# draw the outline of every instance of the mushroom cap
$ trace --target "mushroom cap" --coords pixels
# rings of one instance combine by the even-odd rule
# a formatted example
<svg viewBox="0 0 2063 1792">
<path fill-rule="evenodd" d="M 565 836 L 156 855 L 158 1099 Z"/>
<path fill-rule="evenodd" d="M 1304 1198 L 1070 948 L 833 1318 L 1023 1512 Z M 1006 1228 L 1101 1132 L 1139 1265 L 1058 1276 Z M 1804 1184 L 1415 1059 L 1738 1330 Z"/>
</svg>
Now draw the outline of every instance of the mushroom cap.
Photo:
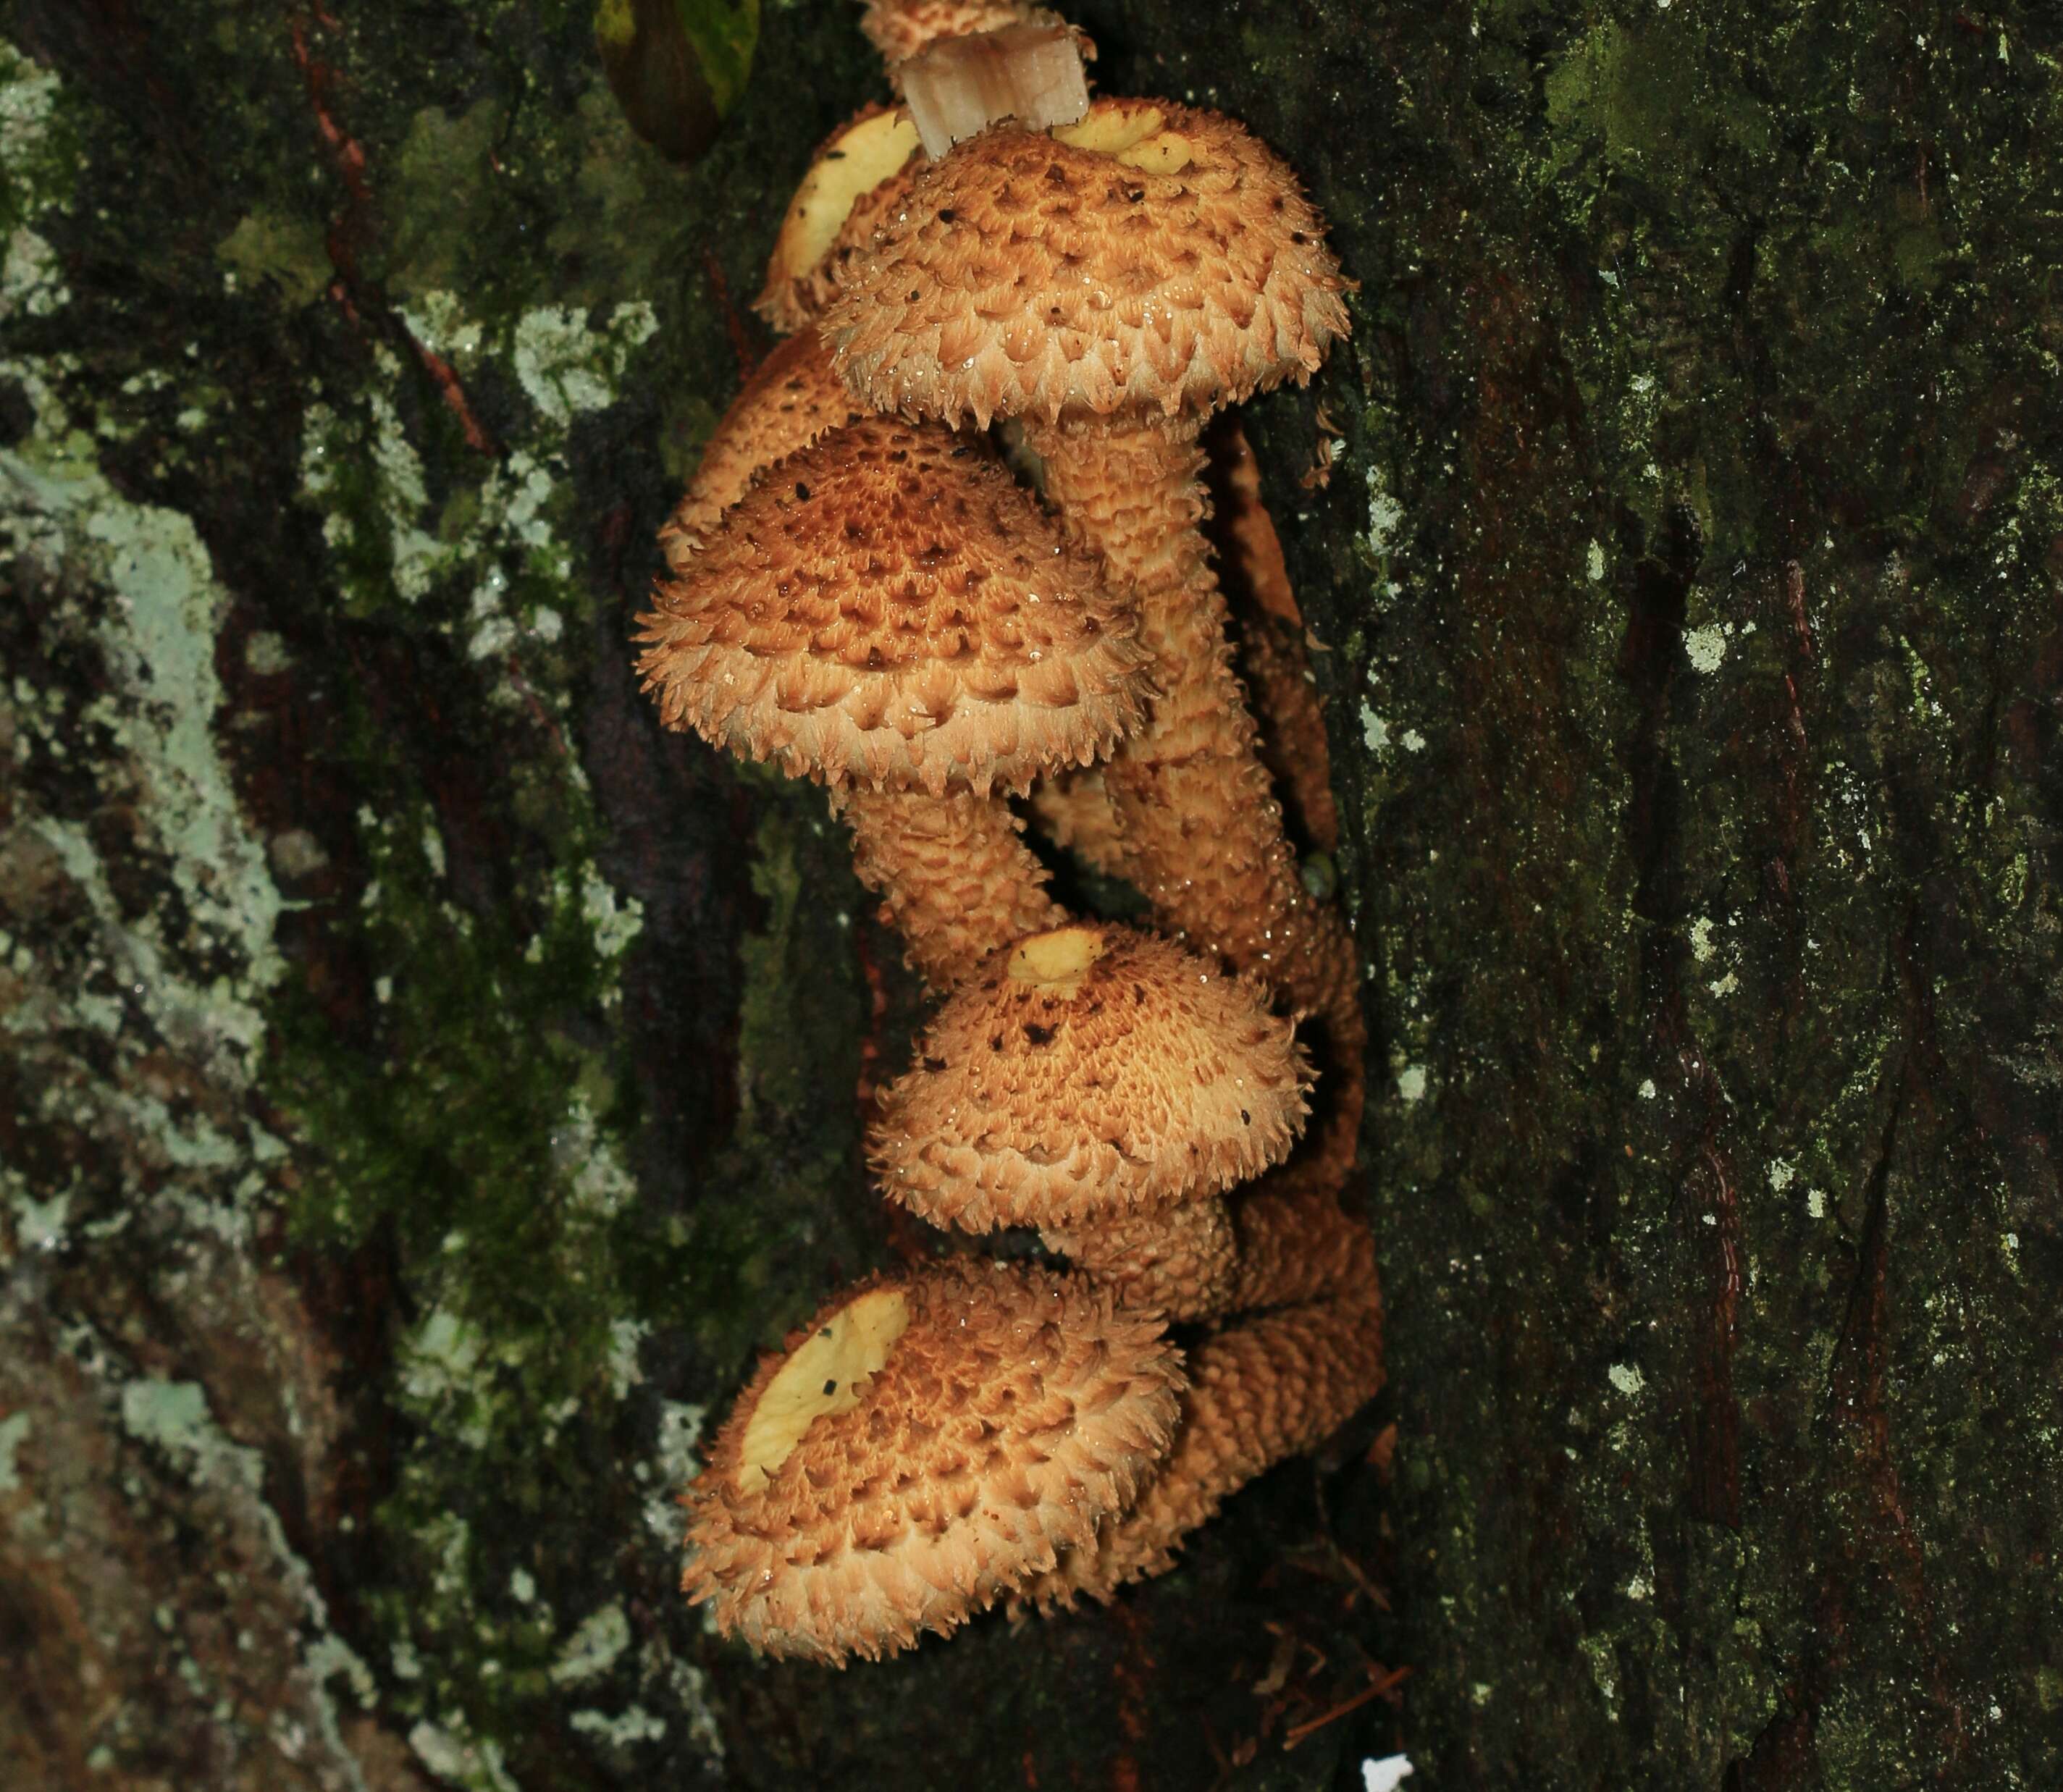
<svg viewBox="0 0 2063 1792">
<path fill-rule="evenodd" d="M 852 264 L 823 321 L 844 378 L 875 407 L 987 425 L 995 415 L 1203 409 L 1241 400 L 1286 378 L 1306 379 L 1348 324 L 1337 263 L 1321 240 L 1323 222 L 1283 163 L 1233 119 L 1161 101 L 1104 98 L 1079 123 L 1045 135 L 1002 127 L 985 131 L 912 175 L 908 200 L 883 227 L 871 255 Z"/>
<path fill-rule="evenodd" d="M 1163 940 L 1114 925 L 1076 924 L 1023 940 L 956 991 L 931 1023 L 914 1067 L 883 1094 L 868 1143 L 885 1193 L 933 1223 L 976 1231 L 1004 1224 L 1064 1228 L 1156 1209 L 1229 1187 L 1284 1157 L 1302 1127 L 1311 1071 L 1289 1020 L 1269 1011 L 1266 991 Z"/>
<path fill-rule="evenodd" d="M 919 147 L 918 131 L 905 111 L 875 105 L 863 109 L 822 144 L 788 205 L 770 260 L 766 279 L 754 307 L 778 331 L 798 331 L 818 315 L 834 291 L 847 262 L 871 244 L 875 226 L 907 191 L 911 163 Z"/>
<path fill-rule="evenodd" d="M 895 65 L 912 57 L 939 38 L 987 31 L 1034 17 L 1036 9 L 1020 0 L 868 0 L 860 27 L 894 74 Z"/>
<path fill-rule="evenodd" d="M 1066 543 L 986 445 L 936 426 L 869 416 L 778 463 L 722 518 L 680 575 L 658 587 L 655 610 L 642 617 L 641 671 L 668 727 L 687 727 L 754 758 L 776 757 L 790 775 L 942 794 L 950 786 L 1021 790 L 1040 769 L 1095 759 L 1140 719 L 1147 685 L 1132 611 L 1106 591 L 1095 559 Z"/>
<path fill-rule="evenodd" d="M 695 1603 L 714 1601 L 718 1625 L 767 1653 L 841 1662 L 851 1653 L 871 1658 L 911 1645 L 924 1629 L 943 1633 L 1056 1565 L 1060 1550 L 1091 1547 L 1098 1524 L 1121 1513 L 1171 1441 L 1182 1384 L 1178 1358 L 1154 1320 L 1122 1310 L 1080 1278 L 963 1260 L 869 1284 L 837 1296 L 762 1365 L 715 1440 L 705 1468 L 686 1494 L 692 1554 L 682 1585 Z"/>
<path fill-rule="evenodd" d="M 746 380 L 714 430 L 685 495 L 659 533 L 660 545 L 675 573 L 685 573 L 702 539 L 770 465 L 814 443 L 830 431 L 869 413 L 834 373 L 829 351 L 813 331 L 778 343 Z"/>
</svg>

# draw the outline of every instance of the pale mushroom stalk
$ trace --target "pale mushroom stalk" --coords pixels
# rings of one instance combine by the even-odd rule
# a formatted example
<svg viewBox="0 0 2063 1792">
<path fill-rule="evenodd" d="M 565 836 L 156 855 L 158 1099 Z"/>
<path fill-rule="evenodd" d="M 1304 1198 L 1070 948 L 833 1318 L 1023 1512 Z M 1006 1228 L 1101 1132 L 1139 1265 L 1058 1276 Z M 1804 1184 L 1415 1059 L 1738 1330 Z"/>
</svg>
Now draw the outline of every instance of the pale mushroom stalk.
<svg viewBox="0 0 2063 1792">
<path fill-rule="evenodd" d="M 1297 627 L 1271 616 L 1241 616 L 1239 666 L 1261 725 L 1260 752 L 1291 820 L 1319 851 L 1330 855 L 1338 846 L 1337 806 L 1329 781 L 1329 748 L 1322 711 L 1308 673 L 1308 662 Z"/>
<path fill-rule="evenodd" d="M 1235 415 L 1222 413 L 1205 433 L 1208 480 L 1215 513 L 1209 536 L 1220 549 L 1221 582 L 1237 629 L 1237 667 L 1259 730 L 1258 749 L 1295 833 L 1329 854 L 1337 850 L 1338 826 L 1322 709 L 1310 673 L 1302 621 L 1277 532 L 1262 497 L 1257 458 Z M 1032 819 L 1047 836 L 1100 874 L 1121 876 L 1118 827 L 1100 767 L 1050 773 L 1036 781 L 1028 797 Z M 1013 420 L 1001 431 L 1007 457 L 1023 440 L 1022 426 Z M 1036 479 L 1038 470 L 1027 451 L 1023 474 Z"/>
<path fill-rule="evenodd" d="M 1243 1279 L 1237 1230 L 1228 1202 L 1222 1196 L 1208 1196 L 1151 1215 L 1110 1217 L 1086 1226 L 1041 1228 L 1040 1240 L 1048 1248 L 1064 1256 L 1076 1271 L 1109 1291 L 1124 1307 L 1159 1311 L 1171 1320 L 1190 1321 L 1213 1318 L 1238 1306 Z"/>
<path fill-rule="evenodd" d="M 1095 871 L 1112 877 L 1121 876 L 1122 850 L 1115 817 L 1100 765 L 1046 774 L 1036 781 L 1027 798 L 1030 814 L 1044 835 Z"/>
</svg>

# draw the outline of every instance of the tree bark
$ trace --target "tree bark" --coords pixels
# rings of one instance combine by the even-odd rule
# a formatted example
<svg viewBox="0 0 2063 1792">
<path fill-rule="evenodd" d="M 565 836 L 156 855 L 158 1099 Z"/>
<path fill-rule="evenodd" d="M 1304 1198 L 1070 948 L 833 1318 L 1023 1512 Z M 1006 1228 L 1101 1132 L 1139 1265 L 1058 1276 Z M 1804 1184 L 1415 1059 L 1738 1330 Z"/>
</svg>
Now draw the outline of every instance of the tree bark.
<svg viewBox="0 0 2063 1792">
<path fill-rule="evenodd" d="M 766 1667 L 716 1641 L 678 1598 L 678 1491 L 703 1422 L 832 1284 L 927 1244 L 867 1188 L 857 1148 L 865 1101 L 907 1052 L 920 1001 L 820 796 L 661 732 L 629 669 L 655 534 L 761 333 L 742 309 L 812 145 L 882 86 L 847 8 L 767 6 L 748 82 L 704 159 L 679 168 L 634 136 L 599 68 L 587 7 L 16 0 L 4 12 L 0 387 L 0 1757 L 28 1787 L 1333 1786 L 1401 1746 L 1432 1787 L 2045 1786 L 2061 1781 L 2063 1257 L 2057 1172 L 2063 672 L 2063 84 L 2054 12 L 1647 4 L 1530 9 L 1091 4 L 1101 85 L 1225 108 L 1300 170 L 1355 279 L 1354 334 L 1310 390 L 1262 400 L 1246 419 L 1314 652 L 1373 1043 L 1362 1160 L 1385 1284 L 1391 1390 L 1322 1457 L 1265 1477 L 1193 1541 L 1179 1571 L 1100 1609 L 1015 1628 L 999 1616 L 879 1667 Z"/>
</svg>

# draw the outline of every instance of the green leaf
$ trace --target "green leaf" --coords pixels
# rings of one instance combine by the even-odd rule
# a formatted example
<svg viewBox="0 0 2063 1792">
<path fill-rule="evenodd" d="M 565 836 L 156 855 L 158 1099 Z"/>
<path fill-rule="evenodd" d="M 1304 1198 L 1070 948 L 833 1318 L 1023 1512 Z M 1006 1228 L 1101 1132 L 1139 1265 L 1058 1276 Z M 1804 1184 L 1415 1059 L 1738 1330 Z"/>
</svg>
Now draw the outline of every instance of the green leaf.
<svg viewBox="0 0 2063 1792">
<path fill-rule="evenodd" d="M 674 0 L 682 30 L 696 54 L 719 115 L 727 115 L 745 88 L 756 45 L 759 24 L 759 0 Z"/>
</svg>

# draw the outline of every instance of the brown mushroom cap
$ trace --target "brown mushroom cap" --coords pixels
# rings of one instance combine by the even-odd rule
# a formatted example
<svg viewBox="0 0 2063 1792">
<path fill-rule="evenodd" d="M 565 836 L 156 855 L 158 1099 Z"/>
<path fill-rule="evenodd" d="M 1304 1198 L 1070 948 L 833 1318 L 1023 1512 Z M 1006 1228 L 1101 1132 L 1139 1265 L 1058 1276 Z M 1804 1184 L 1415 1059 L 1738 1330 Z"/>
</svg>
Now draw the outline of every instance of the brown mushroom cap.
<svg viewBox="0 0 2063 1792">
<path fill-rule="evenodd" d="M 1071 547 L 985 445 L 936 427 L 870 416 L 778 464 L 722 520 L 678 577 L 661 585 L 643 625 L 639 668 L 669 727 L 689 727 L 754 758 L 777 757 L 790 775 L 943 793 L 949 786 L 1022 790 L 1040 769 L 1094 760 L 1140 718 L 1145 688 L 1132 613 L 1106 593 L 1094 559 Z"/>
<path fill-rule="evenodd" d="M 976 1231 L 1010 1223 L 1064 1227 L 1161 1207 L 1249 1178 L 1287 1154 L 1305 1115 L 1310 1070 L 1289 1020 L 1270 1013 L 1264 990 L 1160 939 L 1112 925 L 1076 924 L 1032 937 L 960 989 L 938 1014 L 922 1042 L 917 1066 L 884 1093 L 868 1148 L 886 1194 L 932 1222 Z"/>
<path fill-rule="evenodd" d="M 945 1632 L 1056 1564 L 1059 1552 L 1090 1545 L 1098 1524 L 1120 1513 L 1171 1439 L 1181 1378 L 1176 1356 L 1152 1320 L 1116 1309 L 1108 1295 L 1076 1278 L 966 1261 L 868 1284 L 838 1296 L 762 1366 L 716 1438 L 706 1468 L 686 1493 L 694 1549 L 682 1585 L 696 1603 L 714 1600 L 718 1625 L 768 1653 L 840 1662 L 851 1653 L 871 1658 L 911 1645 L 923 1629 Z"/>
<path fill-rule="evenodd" d="M 658 536 L 662 551 L 675 573 L 686 573 L 702 539 L 767 468 L 868 412 L 835 375 L 828 350 L 813 331 L 783 340 L 770 352 L 737 394 L 711 435 L 687 491 Z"/>
<path fill-rule="evenodd" d="M 845 379 L 875 406 L 987 425 L 993 416 L 1212 408 L 1312 372 L 1347 325 L 1337 262 L 1321 241 L 1322 222 L 1286 167 L 1234 120 L 1164 102 L 1101 98 L 1080 123 L 1047 135 L 993 128 L 913 175 L 908 203 L 884 227 L 871 256 L 854 265 L 824 319 Z"/>
</svg>

